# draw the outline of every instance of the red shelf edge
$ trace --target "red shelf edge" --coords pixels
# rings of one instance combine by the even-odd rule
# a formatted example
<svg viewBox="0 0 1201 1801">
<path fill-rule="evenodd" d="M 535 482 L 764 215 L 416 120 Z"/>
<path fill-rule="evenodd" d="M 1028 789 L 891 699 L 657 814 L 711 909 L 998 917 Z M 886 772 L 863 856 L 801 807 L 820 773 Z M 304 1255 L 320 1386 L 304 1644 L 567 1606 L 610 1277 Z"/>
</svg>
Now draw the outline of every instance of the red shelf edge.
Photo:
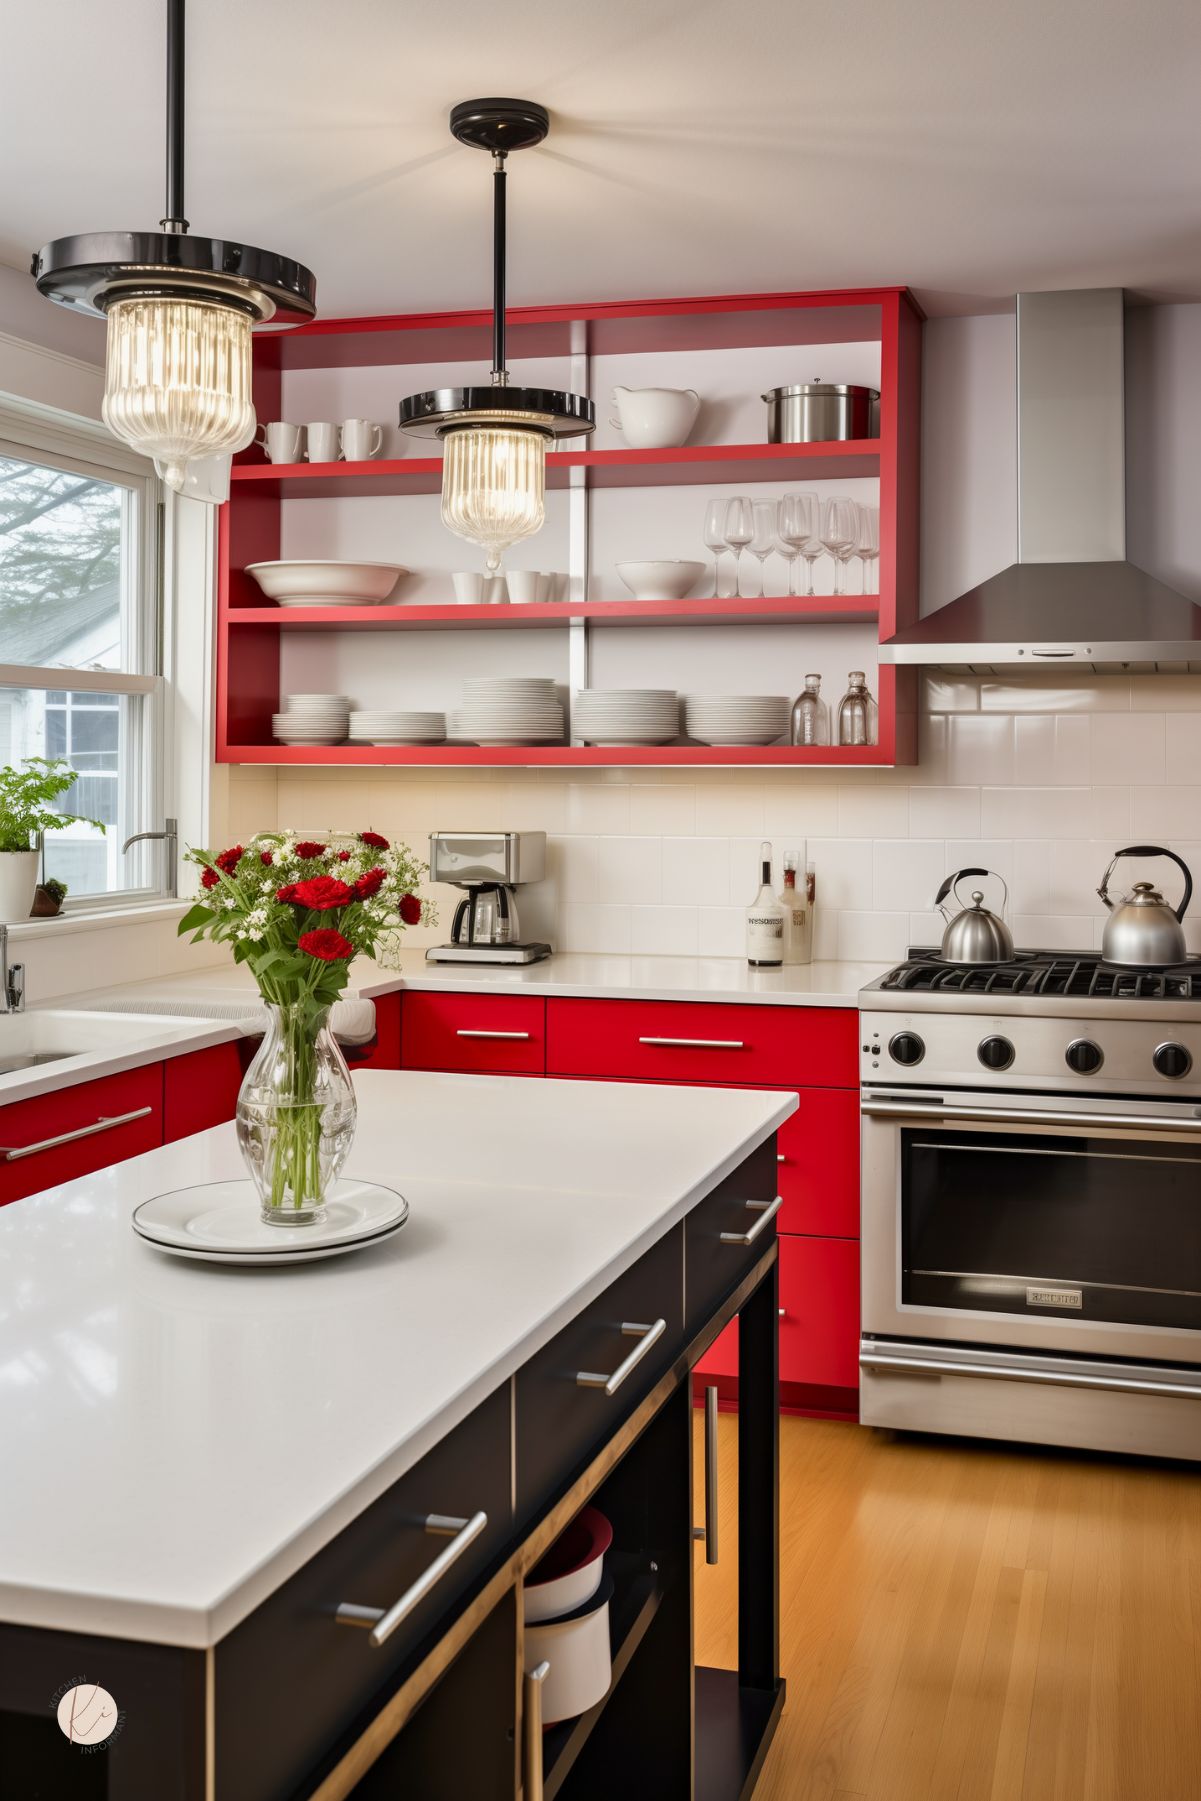
<svg viewBox="0 0 1201 1801">
<path fill-rule="evenodd" d="M 290 747 L 271 745 L 227 745 L 219 761 L 287 766 L 503 767 L 625 767 L 644 766 L 722 767 L 726 766 L 819 768 L 892 767 L 886 744 L 864 747 L 824 747 L 819 752 L 784 746 L 748 747 L 677 746 L 596 748 L 567 746 L 486 748 L 464 746 L 431 748 L 358 746 Z"/>
<path fill-rule="evenodd" d="M 266 606 L 230 607 L 227 616 L 230 627 L 277 626 L 281 629 L 435 629 L 443 625 L 450 628 L 511 629 L 583 619 L 602 622 L 658 623 L 875 623 L 879 613 L 878 595 L 767 597 L 756 600 L 712 599 L 668 601 L 625 600 L 487 605 L 466 605 L 455 603 L 296 608 Z"/>
</svg>

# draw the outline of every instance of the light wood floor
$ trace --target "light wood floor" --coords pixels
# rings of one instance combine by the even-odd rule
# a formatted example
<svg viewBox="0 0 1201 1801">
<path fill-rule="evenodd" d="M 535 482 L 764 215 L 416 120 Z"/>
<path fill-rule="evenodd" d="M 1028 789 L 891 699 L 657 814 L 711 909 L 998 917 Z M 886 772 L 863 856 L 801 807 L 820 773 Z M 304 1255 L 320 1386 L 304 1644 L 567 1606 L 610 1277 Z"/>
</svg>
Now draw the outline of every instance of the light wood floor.
<svg viewBox="0 0 1201 1801">
<path fill-rule="evenodd" d="M 885 1434 L 850 1425 L 786 1418 L 781 1421 L 781 1646 L 788 1701 L 755 1801 L 1201 1801 L 1201 1473 L 1188 1468 Z M 735 1652 L 736 1418 L 721 1417 L 721 1562 L 709 1569 L 698 1546 L 696 1605 L 697 1660 L 734 1667 Z M 702 1421 L 696 1414 L 699 1521 Z"/>
</svg>

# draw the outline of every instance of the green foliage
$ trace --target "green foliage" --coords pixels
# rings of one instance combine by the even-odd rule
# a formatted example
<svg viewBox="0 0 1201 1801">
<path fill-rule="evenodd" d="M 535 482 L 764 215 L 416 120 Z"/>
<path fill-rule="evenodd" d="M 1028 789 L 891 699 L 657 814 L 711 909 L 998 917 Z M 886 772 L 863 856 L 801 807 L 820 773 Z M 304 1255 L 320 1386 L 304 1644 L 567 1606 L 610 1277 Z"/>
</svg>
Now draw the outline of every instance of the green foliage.
<svg viewBox="0 0 1201 1801">
<path fill-rule="evenodd" d="M 7 766 L 0 771 L 0 852 L 20 852 L 36 848 L 36 834 L 61 829 L 75 823 L 91 824 L 104 833 L 105 827 L 100 821 L 81 818 L 58 810 L 52 803 L 69 791 L 77 779 L 77 773 L 62 759 L 51 760 L 32 756 L 20 767 Z"/>
<path fill-rule="evenodd" d="M 61 906 L 68 892 L 67 884 L 56 878 L 50 877 L 41 884 L 42 890 Z"/>
</svg>

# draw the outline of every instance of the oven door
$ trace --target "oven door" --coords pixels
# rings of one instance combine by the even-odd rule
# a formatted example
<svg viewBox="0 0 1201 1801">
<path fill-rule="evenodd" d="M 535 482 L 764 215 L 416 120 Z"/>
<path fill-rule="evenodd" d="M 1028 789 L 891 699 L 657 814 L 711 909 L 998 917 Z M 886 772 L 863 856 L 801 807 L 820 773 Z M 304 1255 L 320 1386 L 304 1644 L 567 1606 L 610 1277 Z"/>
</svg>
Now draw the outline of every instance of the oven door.
<svg viewBox="0 0 1201 1801">
<path fill-rule="evenodd" d="M 862 1323 L 865 1335 L 1183 1364 L 1201 1364 L 1201 1110 L 1193 1103 L 1151 1103 L 985 1093 L 865 1090 L 863 1101 Z"/>
</svg>

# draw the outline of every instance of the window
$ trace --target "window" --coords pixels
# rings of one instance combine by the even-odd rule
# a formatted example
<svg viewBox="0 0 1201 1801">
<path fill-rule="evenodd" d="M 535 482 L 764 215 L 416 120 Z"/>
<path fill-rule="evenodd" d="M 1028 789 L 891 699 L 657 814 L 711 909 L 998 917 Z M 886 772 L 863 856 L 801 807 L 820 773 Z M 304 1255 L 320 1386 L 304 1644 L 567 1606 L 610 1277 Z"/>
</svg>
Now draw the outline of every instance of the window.
<svg viewBox="0 0 1201 1801">
<path fill-rule="evenodd" d="M 0 759 L 11 765 L 33 755 L 66 759 L 79 778 L 59 804 L 62 811 L 96 821 L 45 835 L 42 872 L 68 884 L 68 906 L 153 896 L 163 891 L 166 864 L 162 845 L 138 845 L 123 855 L 122 842 L 134 832 L 161 829 L 168 802 L 163 780 L 167 696 L 161 674 L 160 596 L 157 567 L 158 485 L 141 460 L 127 453 L 96 426 L 42 428 L 0 412 Z"/>
</svg>

